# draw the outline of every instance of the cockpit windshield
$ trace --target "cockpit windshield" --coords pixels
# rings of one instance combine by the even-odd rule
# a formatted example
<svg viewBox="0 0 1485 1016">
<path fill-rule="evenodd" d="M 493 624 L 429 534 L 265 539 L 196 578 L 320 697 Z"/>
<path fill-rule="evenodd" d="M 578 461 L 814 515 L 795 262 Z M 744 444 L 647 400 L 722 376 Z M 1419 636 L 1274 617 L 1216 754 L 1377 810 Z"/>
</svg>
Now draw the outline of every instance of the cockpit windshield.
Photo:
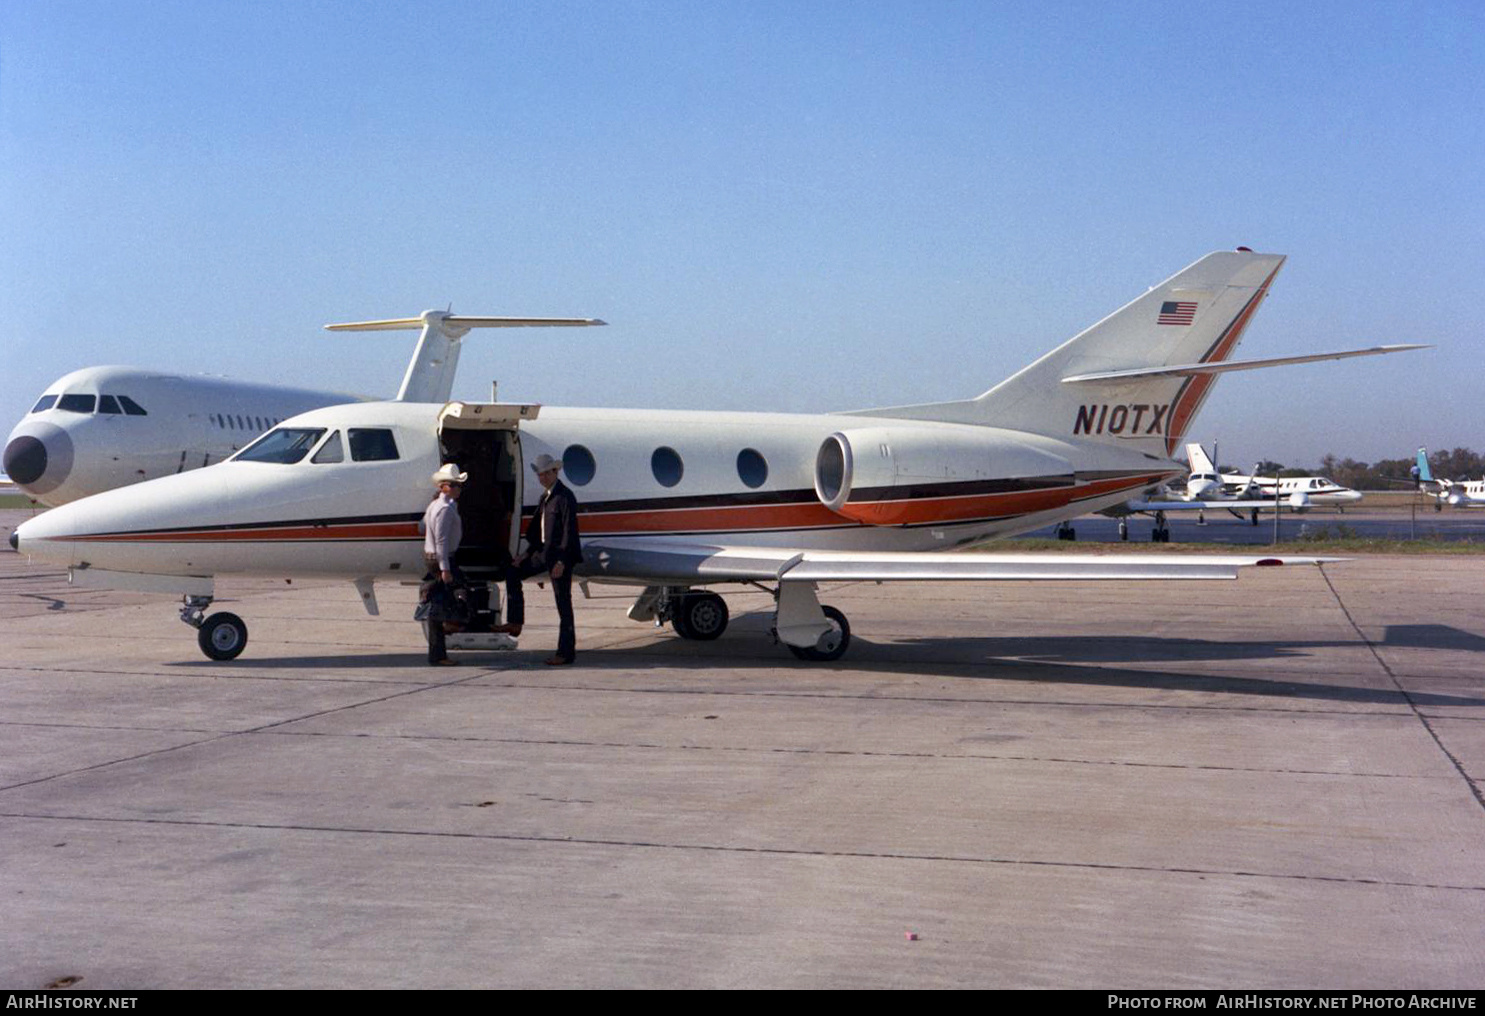
<svg viewBox="0 0 1485 1016">
<path fill-rule="evenodd" d="M 284 464 L 298 463 L 325 433 L 325 428 L 278 428 L 264 435 L 234 456 L 232 461 L 251 461 Z"/>
<path fill-rule="evenodd" d="M 30 412 L 34 413 L 38 413 L 52 408 L 56 402 L 58 397 L 56 394 L 48 394 L 42 396 Z"/>
<path fill-rule="evenodd" d="M 96 403 L 96 396 L 92 394 L 74 394 L 63 394 L 56 405 L 58 410 L 86 414 L 91 414 L 95 411 Z"/>
</svg>

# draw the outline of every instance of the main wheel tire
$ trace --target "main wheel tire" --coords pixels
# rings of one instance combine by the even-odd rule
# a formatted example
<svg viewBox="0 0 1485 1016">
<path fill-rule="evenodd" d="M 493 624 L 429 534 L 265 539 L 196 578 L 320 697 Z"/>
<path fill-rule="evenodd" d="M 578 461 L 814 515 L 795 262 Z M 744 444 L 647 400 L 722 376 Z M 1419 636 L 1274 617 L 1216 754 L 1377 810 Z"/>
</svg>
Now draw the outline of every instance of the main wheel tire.
<svg viewBox="0 0 1485 1016">
<path fill-rule="evenodd" d="M 702 593 L 684 597 L 671 623 L 678 634 L 687 639 L 706 641 L 714 640 L 722 635 L 729 622 L 729 612 L 724 599 L 715 593 Z"/>
<path fill-rule="evenodd" d="M 849 645 L 851 637 L 849 624 L 844 614 L 832 606 L 825 605 L 821 607 L 826 619 L 832 623 L 834 630 L 826 640 L 827 648 L 811 647 L 800 647 L 789 645 L 788 649 L 798 659 L 814 662 L 828 662 L 840 658 L 845 652 Z"/>
<path fill-rule="evenodd" d="M 198 630 L 198 643 L 205 655 L 214 660 L 223 661 L 235 659 L 244 649 L 248 639 L 246 624 L 236 615 L 229 612 L 220 612 L 207 617 Z"/>
</svg>

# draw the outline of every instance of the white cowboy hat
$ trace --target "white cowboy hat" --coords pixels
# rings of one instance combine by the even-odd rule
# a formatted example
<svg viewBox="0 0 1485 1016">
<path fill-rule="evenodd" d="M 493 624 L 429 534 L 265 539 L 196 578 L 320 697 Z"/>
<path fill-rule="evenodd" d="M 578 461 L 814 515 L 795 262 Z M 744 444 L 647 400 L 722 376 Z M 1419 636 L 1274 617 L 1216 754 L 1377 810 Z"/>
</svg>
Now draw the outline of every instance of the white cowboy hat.
<svg viewBox="0 0 1485 1016">
<path fill-rule="evenodd" d="M 551 470 L 560 470 L 563 465 L 562 461 L 544 453 L 537 456 L 531 464 L 531 469 L 538 474 Z"/>
<path fill-rule="evenodd" d="M 468 480 L 468 473 L 460 472 L 457 465 L 452 463 L 445 463 L 439 470 L 432 475 L 432 482 L 436 485 L 447 482 L 463 485 Z"/>
</svg>

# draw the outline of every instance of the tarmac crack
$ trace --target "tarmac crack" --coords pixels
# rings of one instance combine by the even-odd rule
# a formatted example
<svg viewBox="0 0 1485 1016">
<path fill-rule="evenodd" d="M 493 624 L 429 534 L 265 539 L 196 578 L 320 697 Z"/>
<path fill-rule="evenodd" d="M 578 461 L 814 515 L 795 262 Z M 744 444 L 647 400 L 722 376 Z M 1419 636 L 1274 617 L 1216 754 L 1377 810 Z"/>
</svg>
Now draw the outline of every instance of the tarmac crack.
<svg viewBox="0 0 1485 1016">
<path fill-rule="evenodd" d="M 964 697 L 945 695 L 897 695 L 829 692 L 739 691 L 704 688 L 615 687 L 611 686 L 549 683 L 527 684 L 508 682 L 496 686 L 502 689 L 591 692 L 623 694 L 687 695 L 767 699 L 774 698 L 831 701 L 851 700 L 893 703 L 938 703 L 955 705 L 1022 706 L 1164 712 L 1194 711 L 1248 713 L 1274 713 L 1283 715 L 1354 716 L 1406 715 L 1407 702 L 1398 700 L 1392 713 L 1369 710 L 1311 708 L 1307 709 L 1233 704 L 1209 705 L 1186 703 L 1111 702 L 1001 697 Z M 531 669 L 524 667 L 511 667 L 508 671 Z M 1047 666 L 1066 666 L 1058 664 L 1040 664 Z"/>
<path fill-rule="evenodd" d="M 687 751 L 769 755 L 774 754 L 835 757 L 906 759 L 956 761 L 1003 761 L 1197 771 L 1378 779 L 1429 780 L 1450 779 L 1454 777 L 1417 774 L 1290 768 L 1267 768 L 1205 764 L 1148 762 L 1114 759 L 1085 759 L 1051 756 L 957 752 L 922 752 L 780 747 L 754 747 L 722 745 L 672 744 L 644 742 L 618 742 L 547 738 L 511 738 L 458 735 L 346 733 L 325 731 L 299 731 L 275 729 L 261 731 L 279 736 L 304 737 L 367 738 L 389 740 L 479 743 L 563 747 L 603 748 L 642 751 Z"/>
<path fill-rule="evenodd" d="M 1106 863 L 1099 862 L 886 851 L 862 851 L 677 842 L 507 833 L 490 833 L 325 826 L 289 823 L 266 823 L 201 820 L 0 812 L 0 818 L 65 822 L 90 822 L 181 827 L 239 829 L 365 836 L 386 836 L 642 849 L 784 857 L 836 858 L 1149 873 L 1328 883 L 1410 889 L 1485 892 L 1485 885 L 1416 882 L 1352 876 L 1168 866 Z"/>
<path fill-rule="evenodd" d="M 1396 674 L 1383 657 L 1375 643 L 1367 636 L 1351 613 L 1322 564 L 1319 569 L 1340 610 L 1409 707 L 1415 717 L 1433 740 L 1438 748 L 1463 780 L 1480 807 L 1485 810 L 1485 794 L 1477 783 L 1472 779 L 1460 760 L 1447 747 L 1431 722 L 1429 716 L 1420 709 L 1410 692 L 1405 689 Z"/>
<path fill-rule="evenodd" d="M 269 732 L 280 726 L 392 700 L 430 690 L 467 682 L 489 675 L 483 672 L 448 681 L 428 684 L 357 702 L 321 710 L 244 729 L 232 731 L 154 750 L 34 778 L 0 787 L 1 793 L 79 774 L 169 753 L 225 739 L 256 733 Z"/>
</svg>

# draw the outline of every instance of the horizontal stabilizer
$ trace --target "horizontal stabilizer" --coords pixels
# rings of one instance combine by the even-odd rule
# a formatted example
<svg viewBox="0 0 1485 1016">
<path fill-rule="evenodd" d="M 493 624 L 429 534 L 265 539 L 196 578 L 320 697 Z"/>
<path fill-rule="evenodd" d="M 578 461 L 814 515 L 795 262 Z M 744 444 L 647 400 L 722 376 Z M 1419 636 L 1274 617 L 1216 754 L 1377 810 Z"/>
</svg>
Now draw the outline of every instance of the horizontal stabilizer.
<svg viewBox="0 0 1485 1016">
<path fill-rule="evenodd" d="M 330 324 L 324 326 L 327 331 L 421 330 L 421 335 L 395 401 L 445 403 L 450 398 L 463 337 L 473 328 L 570 327 L 602 326 L 607 323 L 599 319 L 577 318 L 550 318 L 455 315 L 449 312 L 430 310 L 417 317 Z"/>
<path fill-rule="evenodd" d="M 1427 344 L 1393 344 L 1353 350 L 1274 358 L 1221 361 L 1118 370 L 1074 375 L 1060 379 L 1065 384 L 1107 382 L 1124 383 L 1132 380 L 1165 377 L 1211 375 L 1276 366 L 1333 360 L 1429 348 Z"/>
<path fill-rule="evenodd" d="M 457 330 L 481 327 L 499 328 L 522 327 L 568 327 L 602 326 L 608 323 L 600 319 L 568 318 L 497 317 L 480 316 L 446 315 L 441 318 L 446 330 L 452 332 Z M 323 327 L 327 330 L 342 331 L 414 330 L 423 329 L 425 322 L 422 317 L 393 319 L 328 324 Z"/>
</svg>

